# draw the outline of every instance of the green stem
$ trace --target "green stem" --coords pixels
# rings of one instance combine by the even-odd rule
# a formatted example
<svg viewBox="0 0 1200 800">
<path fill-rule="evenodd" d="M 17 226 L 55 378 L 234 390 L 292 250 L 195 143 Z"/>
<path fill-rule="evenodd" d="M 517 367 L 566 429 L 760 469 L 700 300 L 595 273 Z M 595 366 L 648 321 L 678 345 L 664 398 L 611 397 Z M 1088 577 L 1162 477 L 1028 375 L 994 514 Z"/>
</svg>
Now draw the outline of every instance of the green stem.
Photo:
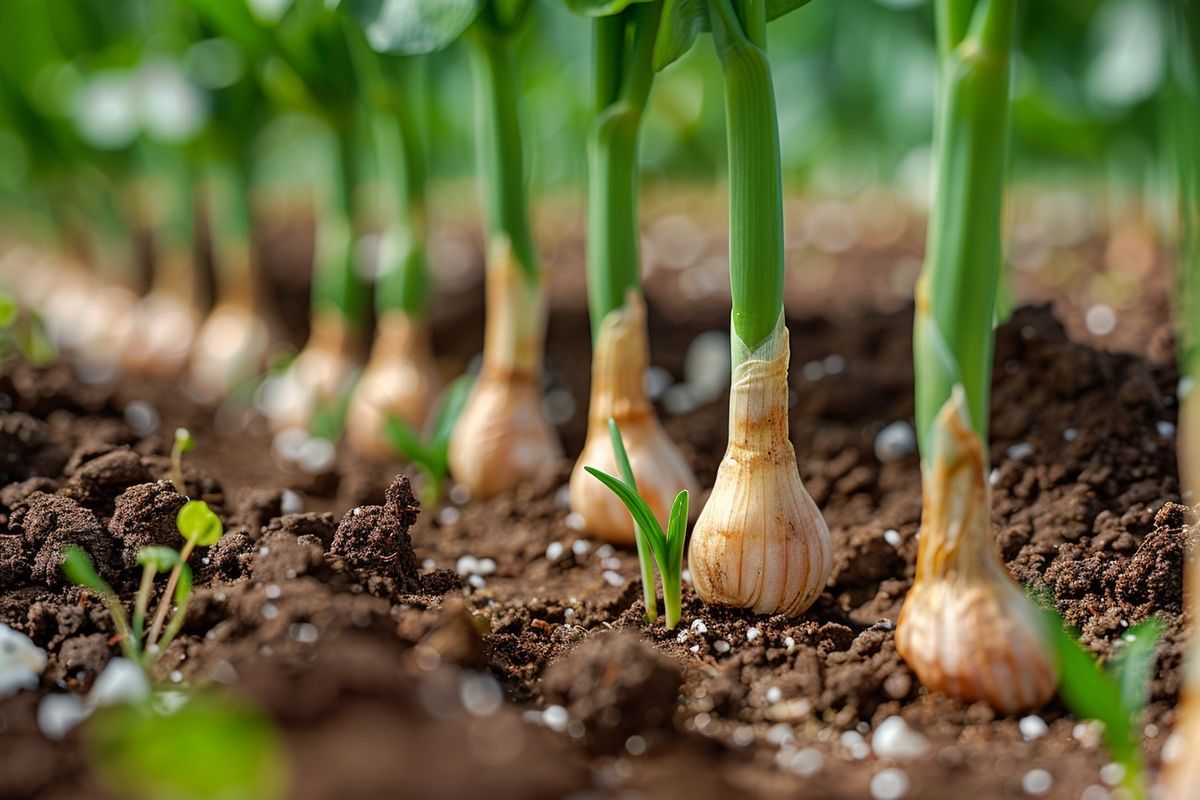
<svg viewBox="0 0 1200 800">
<path fill-rule="evenodd" d="M 967 34 L 976 0 L 937 0 L 935 10 L 938 51 L 940 58 L 945 59 L 960 44 Z"/>
<path fill-rule="evenodd" d="M 780 146 L 773 83 L 766 51 L 749 38 L 730 0 L 709 0 L 710 15 L 724 76 L 728 144 L 730 231 L 729 251 L 734 333 L 751 352 L 770 338 L 783 311 L 784 241 Z M 753 17 L 746 22 L 746 29 L 755 33 L 765 26 L 765 4 L 757 0 L 741 0 L 742 11 Z"/>
<path fill-rule="evenodd" d="M 360 124 L 352 111 L 334 125 L 336 150 L 331 159 L 334 165 L 334 187 L 319 194 L 322 200 L 318 205 L 317 236 L 312 299 L 314 312 L 331 311 L 338 313 L 350 330 L 361 332 L 365 323 L 370 291 L 354 266 L 355 201 L 360 175 L 358 156 Z"/>
<path fill-rule="evenodd" d="M 658 618 L 656 589 L 654 575 L 654 557 L 651 544 L 635 517 L 634 522 L 635 540 L 643 586 L 643 596 L 646 609 L 645 620 L 650 624 Z M 610 418 L 608 423 L 614 452 L 614 457 L 621 473 L 621 477 L 630 488 L 637 492 L 637 483 L 620 432 L 614 419 Z M 664 596 L 668 590 L 668 582 L 664 579 Z"/>
<path fill-rule="evenodd" d="M 178 561 L 170 574 L 164 591 L 160 599 L 150 631 L 145 640 L 145 648 L 147 653 L 157 640 L 164 624 L 168 610 L 172 602 L 176 586 L 183 568 L 195 547 L 195 540 L 188 540 L 180 552 Z"/>
<path fill-rule="evenodd" d="M 420 71 L 405 67 L 399 77 L 403 84 L 403 91 L 393 101 L 391 118 L 379 119 L 377 127 L 383 141 L 380 156 L 383 173 L 389 184 L 399 189 L 395 194 L 397 203 L 396 216 L 390 227 L 402 246 L 394 265 L 384 265 L 376 289 L 376 308 L 380 316 L 391 311 L 402 311 L 414 317 L 423 316 L 427 310 L 429 294 L 429 281 L 427 261 L 427 171 L 420 106 L 423 101 L 419 86 L 419 75 L 408 74 Z"/>
<path fill-rule="evenodd" d="M 681 571 L 677 568 L 673 576 L 669 577 L 664 573 L 663 587 L 665 614 L 665 625 L 668 630 L 675 628 L 681 619 Z"/>
<path fill-rule="evenodd" d="M 177 635 L 185 619 L 190 599 L 190 595 L 176 609 L 165 629 L 157 648 L 160 653 L 165 651 Z"/>
<path fill-rule="evenodd" d="M 131 629 L 140 637 L 143 632 L 145 619 L 156 570 L 152 565 L 145 565 L 136 597 Z"/>
<path fill-rule="evenodd" d="M 637 210 L 638 178 L 638 140 L 641 120 L 653 80 L 652 55 L 661 12 L 657 4 L 644 4 L 618 15 L 598 18 L 594 24 L 594 44 L 596 115 L 589 138 L 587 270 L 589 306 L 594 338 L 598 334 L 604 318 L 612 311 L 623 306 L 629 289 L 640 291 L 639 231 Z M 632 47 L 624 45 L 632 29 Z"/>
<path fill-rule="evenodd" d="M 472 62 L 475 72 L 478 162 L 483 178 L 483 192 L 489 240 L 507 239 L 525 279 L 533 286 L 541 280 L 530 224 L 519 113 L 520 90 L 511 39 L 505 33 L 492 30 L 480 23 L 471 28 Z"/>
<path fill-rule="evenodd" d="M 993 318 L 1001 258 L 1001 230 L 1008 118 L 1009 55 L 1015 0 L 984 0 L 978 5 L 968 36 L 943 59 L 935 138 L 937 171 L 933 208 L 929 225 L 926 258 L 917 289 L 917 315 L 914 334 L 917 429 L 923 459 L 932 455 L 932 425 L 955 384 L 963 384 L 973 429 L 986 444 L 993 349 Z"/>
</svg>

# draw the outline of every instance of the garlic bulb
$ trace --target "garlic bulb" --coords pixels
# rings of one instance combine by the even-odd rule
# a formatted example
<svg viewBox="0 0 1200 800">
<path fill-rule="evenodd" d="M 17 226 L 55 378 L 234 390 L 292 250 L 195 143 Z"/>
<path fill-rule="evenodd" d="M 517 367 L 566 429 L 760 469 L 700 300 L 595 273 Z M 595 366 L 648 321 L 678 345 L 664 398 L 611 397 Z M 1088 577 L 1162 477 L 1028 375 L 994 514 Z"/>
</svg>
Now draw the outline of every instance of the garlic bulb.
<svg viewBox="0 0 1200 800">
<path fill-rule="evenodd" d="M 338 312 L 324 311 L 314 317 L 310 336 L 306 346 L 284 372 L 270 380 L 264 390 L 263 407 L 273 429 L 277 431 L 289 428 L 308 429 L 317 411 L 341 392 L 352 377 L 357 365 L 358 342 Z"/>
<path fill-rule="evenodd" d="M 441 383 L 431 351 L 428 332 L 423 324 L 403 312 L 394 312 L 381 318 L 371 356 L 355 389 L 348 408 L 346 433 L 349 443 L 362 456 L 379 461 L 387 461 L 398 455 L 391 446 L 384 429 L 387 419 L 393 415 L 418 430 L 424 423 Z"/>
<path fill-rule="evenodd" d="M 177 378 L 186 368 L 189 353 L 199 325 L 199 316 L 186 297 L 165 289 L 155 289 L 141 299 L 127 319 L 123 331 L 122 369 L 131 373 L 163 379 Z"/>
<path fill-rule="evenodd" d="M 225 302 L 216 306 L 203 323 L 191 352 L 189 368 L 189 378 L 192 389 L 201 401 L 214 401 L 225 397 L 247 381 L 258 375 L 266 361 L 270 344 L 269 330 L 266 323 L 245 304 Z"/>
<path fill-rule="evenodd" d="M 811 605 L 821 593 L 832 569 L 832 544 L 825 521 L 801 482 L 788 430 L 788 337 L 781 319 L 773 335 L 753 353 L 735 354 L 730 393 L 729 443 L 710 496 L 694 527 L 687 560 L 698 595 L 706 602 L 753 609 L 757 613 L 799 614 Z"/>
<path fill-rule="evenodd" d="M 593 356 L 592 383 L 586 442 L 569 479 L 569 495 L 572 510 L 581 516 L 586 532 L 616 543 L 634 544 L 633 520 L 617 496 L 583 470 L 588 465 L 613 475 L 619 475 L 608 428 L 610 417 L 618 424 L 641 496 L 665 528 L 676 492 L 686 488 L 692 496 L 698 495 L 698 481 L 681 453 L 665 433 L 644 393 L 643 379 L 648 359 L 648 350 L 644 303 L 639 292 L 630 290 L 623 306 L 608 313 L 603 320 Z"/>
<path fill-rule="evenodd" d="M 542 411 L 540 385 L 545 322 L 545 309 L 540 283 L 528 281 L 517 265 L 507 239 L 497 238 L 489 247 L 486 290 L 486 326 L 482 368 L 451 437 L 448 458 L 451 476 L 481 500 L 512 488 L 533 476 L 544 462 L 560 458 L 562 454 L 555 430 Z"/>
<path fill-rule="evenodd" d="M 1057 685 L 1057 669 L 1049 644 L 1045 618 L 1002 566 L 990 529 L 990 491 L 984 477 L 984 460 L 981 442 L 969 423 L 965 393 L 959 384 L 940 411 L 933 427 L 931 464 L 923 476 L 923 503 L 916 576 L 894 631 L 897 650 L 926 687 L 971 701 L 984 700 L 1000 712 L 1011 713 L 1041 706 L 1053 696 Z"/>
</svg>

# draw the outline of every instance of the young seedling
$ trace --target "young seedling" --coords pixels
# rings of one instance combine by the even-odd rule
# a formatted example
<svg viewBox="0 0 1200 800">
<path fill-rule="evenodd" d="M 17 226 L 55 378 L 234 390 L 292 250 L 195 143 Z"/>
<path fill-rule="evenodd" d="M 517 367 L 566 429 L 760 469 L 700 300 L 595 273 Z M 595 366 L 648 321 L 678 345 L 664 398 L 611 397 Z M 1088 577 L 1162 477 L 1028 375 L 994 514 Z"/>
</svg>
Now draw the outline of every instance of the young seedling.
<svg viewBox="0 0 1200 800">
<path fill-rule="evenodd" d="M 89 590 L 100 597 L 109 611 L 118 635 L 121 648 L 126 658 L 138 663 L 142 662 L 141 638 L 130 627 L 125 611 L 112 588 L 99 576 L 89 555 L 79 547 L 69 546 L 64 549 L 63 573 L 73 584 Z"/>
<path fill-rule="evenodd" d="M 594 346 L 587 438 L 570 477 L 569 490 L 572 511 L 579 514 L 587 531 L 603 539 L 626 544 L 636 541 L 634 524 L 618 498 L 590 478 L 583 467 L 590 465 L 611 472 L 617 469 L 607 429 L 613 418 L 621 427 L 630 456 L 642 477 L 640 493 L 660 520 L 666 518 L 671 497 L 680 487 L 698 492 L 698 484 L 690 466 L 662 428 L 645 393 L 643 380 L 648 360 L 646 314 L 640 279 L 638 211 L 638 143 L 642 120 L 653 81 L 652 53 L 663 7 L 662 1 L 567 0 L 568 7 L 590 18 L 593 35 L 592 67 L 594 94 L 593 116 L 588 141 L 588 221 L 587 252 L 588 296 Z"/>
<path fill-rule="evenodd" d="M 171 548 L 159 546 L 141 548 L 136 555 L 136 562 L 144 568 L 136 597 L 131 627 L 139 639 L 143 634 L 146 616 L 154 580 L 158 574 L 170 572 L 179 562 L 179 552 Z"/>
<path fill-rule="evenodd" d="M 687 528 L 689 494 L 686 489 L 678 493 L 671 508 L 665 533 L 647 502 L 638 492 L 636 481 L 627 455 L 619 428 L 614 420 L 610 420 L 609 427 L 615 461 L 620 467 L 624 480 L 590 466 L 584 466 L 585 470 L 613 492 L 625 507 L 633 520 L 643 585 L 647 620 L 653 622 L 657 617 L 656 595 L 654 585 L 653 564 L 657 563 L 663 586 L 663 597 L 666 627 L 671 630 L 678 625 L 681 615 L 682 564 Z"/>
<path fill-rule="evenodd" d="M 688 559 L 696 591 L 706 602 L 753 609 L 756 613 L 800 614 L 818 598 L 832 569 L 832 544 L 825 521 L 802 483 L 788 429 L 788 382 L 789 340 L 783 317 L 784 239 L 780 141 L 771 69 L 766 50 L 766 22 L 803 5 L 803 0 L 667 0 L 655 45 L 654 64 L 659 70 L 683 54 L 703 29 L 711 29 L 724 76 L 729 175 L 732 382 L 730 390 L 729 442 L 710 497 L 694 526 Z"/>
<path fill-rule="evenodd" d="M 989 398 L 993 352 L 993 325 L 1001 260 L 1001 228 L 1008 126 L 1010 55 L 1016 0 L 941 0 L 935 5 L 941 80 L 934 144 L 938 168 L 924 266 L 916 288 L 914 343 L 917 433 L 921 456 L 923 505 L 915 579 L 896 626 L 896 648 L 926 687 L 969 700 L 983 700 L 1006 714 L 1040 706 L 1052 697 L 1058 677 L 1044 618 L 1004 568 L 993 537 L 987 455 Z"/>
<path fill-rule="evenodd" d="M 178 511 L 176 519 L 177 527 L 185 543 L 179 554 L 179 560 L 173 567 L 162 595 L 149 633 L 146 639 L 148 651 L 160 652 L 159 639 L 172 599 L 176 600 L 177 607 L 176 617 L 181 621 L 186 608 L 186 594 L 181 604 L 178 600 L 176 589 L 187 566 L 187 560 L 196 546 L 208 547 L 216 544 L 224 532 L 220 520 L 204 501 L 191 500 Z M 190 589 L 190 572 L 188 577 L 181 580 Z M 177 628 L 173 619 L 171 626 Z"/>
<path fill-rule="evenodd" d="M 423 441 L 416 431 L 397 416 L 389 416 L 385 426 L 385 432 L 393 448 L 415 463 L 425 476 L 422 501 L 428 507 L 434 506 L 440 501 L 448 471 L 448 453 L 450 437 L 470 393 L 473 382 L 473 377 L 464 375 L 452 382 L 444 392 L 429 435 Z"/>
<path fill-rule="evenodd" d="M 1123 636 L 1124 644 L 1107 669 L 1101 666 L 1068 630 L 1062 618 L 1050 607 L 1045 613 L 1054 655 L 1061 675 L 1059 696 L 1076 717 L 1095 720 L 1103 724 L 1103 737 L 1112 759 L 1123 768 L 1121 785 L 1133 800 L 1144 800 L 1147 796 L 1144 761 L 1141 749 L 1139 719 L 1148 698 L 1149 682 L 1153 675 L 1156 646 L 1162 632 L 1162 624 L 1156 619 L 1150 619 L 1132 627 Z"/>
<path fill-rule="evenodd" d="M 5 370 L 12 358 L 19 356 L 34 367 L 46 366 L 53 362 L 57 355 L 56 349 L 46 333 L 42 320 L 38 315 L 21 308 L 16 299 L 10 294 L 0 291 L 0 373 Z"/>
<path fill-rule="evenodd" d="M 194 438 L 186 428 L 176 428 L 171 454 L 171 480 L 179 494 L 186 496 L 186 489 L 182 467 L 182 458 L 184 454 L 195 449 L 196 444 Z"/>
</svg>

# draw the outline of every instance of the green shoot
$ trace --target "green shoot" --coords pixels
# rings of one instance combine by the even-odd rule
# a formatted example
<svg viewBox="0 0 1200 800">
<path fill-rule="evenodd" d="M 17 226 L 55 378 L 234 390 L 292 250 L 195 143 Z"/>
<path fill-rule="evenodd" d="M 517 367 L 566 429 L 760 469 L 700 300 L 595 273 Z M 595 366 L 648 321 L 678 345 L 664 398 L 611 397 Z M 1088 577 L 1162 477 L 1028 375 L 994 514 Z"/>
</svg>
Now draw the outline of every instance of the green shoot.
<svg viewBox="0 0 1200 800">
<path fill-rule="evenodd" d="M 168 578 L 168 582 L 159 602 L 150 631 L 146 639 L 148 652 L 160 652 L 162 648 L 157 645 L 172 599 L 182 610 L 186 605 L 186 594 L 181 603 L 177 596 L 176 589 L 179 584 L 188 559 L 196 546 L 208 547 L 216 544 L 224 532 L 220 520 L 204 501 L 191 500 L 179 510 L 176 520 L 178 530 L 186 541 Z M 190 590 L 190 576 L 183 581 Z"/>
<path fill-rule="evenodd" d="M 182 457 L 184 453 L 191 452 L 195 447 L 195 440 L 187 429 L 181 427 L 176 429 L 171 454 L 171 468 L 170 477 L 178 493 L 187 496 L 182 467 Z"/>
<path fill-rule="evenodd" d="M 140 800 L 218 798 L 225 800 L 273 800 L 284 796 L 286 769 L 281 741 L 268 717 L 258 710 L 211 691 L 189 693 L 183 705 L 168 711 L 151 702 L 110 706 L 98 710 L 84 729 L 89 759 L 103 783 L 117 795 Z"/>
<path fill-rule="evenodd" d="M 46 366 L 53 362 L 57 354 L 54 346 L 46 332 L 42 319 L 37 315 L 22 309 L 10 294 L 0 291 L 0 368 L 4 367 L 11 358 L 18 355 L 35 368 Z"/>
<path fill-rule="evenodd" d="M 138 638 L 131 629 L 123 607 L 112 588 L 99 576 L 89 555 L 83 549 L 73 546 L 69 546 L 64 549 L 64 560 L 61 568 L 65 576 L 74 584 L 91 591 L 102 599 L 112 618 L 118 634 L 123 655 L 133 661 L 141 663 L 141 652 Z"/>
<path fill-rule="evenodd" d="M 1138 721 L 1148 698 L 1148 685 L 1153 673 L 1156 646 L 1162 633 L 1162 624 L 1154 617 L 1130 628 L 1124 636 L 1126 643 L 1107 668 L 1103 668 L 1069 631 L 1061 617 L 1051 608 L 1044 608 L 1061 677 L 1060 696 L 1075 716 L 1102 722 L 1104 740 L 1112 758 L 1124 768 L 1123 787 L 1134 798 L 1141 800 L 1147 796 L 1144 777 L 1145 767 L 1141 751 Z"/>
<path fill-rule="evenodd" d="M 448 453 L 451 434 L 470 394 L 474 381 L 473 376 L 463 375 L 452 382 L 442 394 L 428 439 L 424 440 L 408 425 L 394 415 L 389 416 L 385 425 L 385 432 L 394 448 L 415 464 L 424 474 L 426 483 L 422 490 L 422 501 L 427 506 L 434 506 L 440 501 L 448 471 Z"/>
<path fill-rule="evenodd" d="M 313 436 L 323 438 L 336 443 L 341 437 L 345 429 L 350 401 L 362 370 L 356 370 L 353 376 L 342 386 L 338 392 L 317 408 L 310 425 L 310 432 Z"/>
<path fill-rule="evenodd" d="M 652 574 L 647 578 L 649 572 L 648 557 L 644 556 L 643 544 L 652 553 L 662 579 L 663 587 L 666 627 L 673 630 L 681 619 L 681 598 L 682 564 L 686 536 L 689 498 L 686 490 L 679 492 L 670 511 L 668 529 L 664 532 L 645 500 L 638 494 L 624 449 L 619 430 L 614 422 L 610 422 L 617 460 L 626 476 L 624 481 L 592 467 L 585 467 L 586 471 L 615 493 L 632 516 L 637 533 L 638 549 L 647 603 L 647 616 L 650 620 L 654 592 Z"/>
<path fill-rule="evenodd" d="M 144 630 L 144 624 L 154 580 L 157 574 L 167 572 L 179 562 L 179 553 L 172 548 L 157 546 L 140 548 L 136 557 L 137 563 L 143 566 L 143 572 L 136 597 L 132 622 L 132 629 L 140 639 Z"/>
<path fill-rule="evenodd" d="M 654 576 L 653 553 L 645 535 L 635 520 L 634 525 L 635 539 L 643 583 L 643 592 L 646 611 L 646 622 L 651 623 L 656 621 L 658 616 L 656 592 L 654 586 Z M 625 483 L 636 491 L 637 487 L 636 481 L 619 428 L 615 420 L 610 418 L 608 422 L 610 436 L 615 458 Z"/>
</svg>

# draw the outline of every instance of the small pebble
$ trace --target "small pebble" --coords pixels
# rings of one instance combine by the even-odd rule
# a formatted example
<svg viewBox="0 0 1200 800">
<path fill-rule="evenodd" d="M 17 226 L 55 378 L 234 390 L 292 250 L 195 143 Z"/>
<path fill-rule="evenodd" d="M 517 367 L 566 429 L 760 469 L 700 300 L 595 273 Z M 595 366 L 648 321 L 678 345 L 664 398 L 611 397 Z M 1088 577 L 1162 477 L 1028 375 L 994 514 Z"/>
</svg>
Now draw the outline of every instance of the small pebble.
<svg viewBox="0 0 1200 800">
<path fill-rule="evenodd" d="M 1039 738 L 1045 735 L 1048 731 L 1047 723 L 1040 717 L 1035 715 L 1029 715 L 1020 719 L 1018 724 L 1019 730 L 1025 741 L 1031 741 Z"/>
<path fill-rule="evenodd" d="M 473 574 L 467 577 L 467 583 L 474 588 L 478 589 L 483 588 L 486 584 L 486 579 L 477 574 Z"/>
<path fill-rule="evenodd" d="M 888 544 L 894 548 L 899 548 L 902 542 L 902 538 L 897 530 L 893 529 L 888 529 L 884 531 L 883 538 Z"/>
<path fill-rule="evenodd" d="M 581 557 L 587 555 L 591 549 L 591 543 L 585 539 L 576 539 L 571 546 L 571 550 L 576 557 Z"/>
<path fill-rule="evenodd" d="M 603 579 L 611 586 L 616 587 L 624 586 L 625 579 L 619 574 L 611 570 L 605 570 L 602 574 Z"/>
<path fill-rule="evenodd" d="M 922 733 L 912 728 L 900 716 L 890 716 L 877 726 L 871 741 L 871 746 L 877 757 L 899 761 L 908 761 L 921 757 L 930 749 L 931 743 Z"/>
<path fill-rule="evenodd" d="M 1053 781 L 1052 776 L 1046 770 L 1038 768 L 1026 772 L 1022 778 L 1022 787 L 1027 794 L 1034 796 L 1039 796 L 1045 794 L 1051 788 Z"/>
<path fill-rule="evenodd" d="M 915 451 L 916 447 L 916 435 L 908 421 L 899 420 L 886 425 L 875 437 L 874 448 L 877 459 L 883 463 L 899 461 Z"/>
<path fill-rule="evenodd" d="M 909 787 L 909 780 L 907 774 L 898 768 L 887 768 L 874 775 L 870 783 L 870 792 L 873 800 L 898 800 L 907 794 Z"/>
<path fill-rule="evenodd" d="M 784 643 L 787 649 L 789 650 L 793 649 L 795 645 L 795 641 L 793 637 L 789 636 L 785 638 Z"/>
<path fill-rule="evenodd" d="M 565 548 L 561 542 L 556 541 L 550 543 L 547 547 L 545 553 L 546 559 L 552 562 L 556 562 L 563 556 Z"/>
<path fill-rule="evenodd" d="M 563 706 L 557 705 L 549 705 L 541 714 L 542 722 L 546 727 L 558 732 L 565 732 L 569 719 L 567 710 Z"/>
<path fill-rule="evenodd" d="M 747 641 L 752 642 L 756 640 L 759 636 L 760 632 L 756 627 L 750 626 L 747 631 L 746 634 Z"/>
<path fill-rule="evenodd" d="M 716 641 L 713 646 L 716 652 L 720 654 L 724 654 L 729 652 L 732 646 L 725 640 L 721 639 Z"/>
<path fill-rule="evenodd" d="M 691 631 L 698 634 L 703 634 L 707 633 L 708 629 L 705 623 L 699 619 L 693 621 L 690 627 Z"/>
<path fill-rule="evenodd" d="M 1020 460 L 1025 458 L 1033 452 L 1033 448 L 1031 444 L 1027 442 L 1023 442 L 1010 446 L 1006 451 L 1006 456 L 1013 460 Z"/>
</svg>

